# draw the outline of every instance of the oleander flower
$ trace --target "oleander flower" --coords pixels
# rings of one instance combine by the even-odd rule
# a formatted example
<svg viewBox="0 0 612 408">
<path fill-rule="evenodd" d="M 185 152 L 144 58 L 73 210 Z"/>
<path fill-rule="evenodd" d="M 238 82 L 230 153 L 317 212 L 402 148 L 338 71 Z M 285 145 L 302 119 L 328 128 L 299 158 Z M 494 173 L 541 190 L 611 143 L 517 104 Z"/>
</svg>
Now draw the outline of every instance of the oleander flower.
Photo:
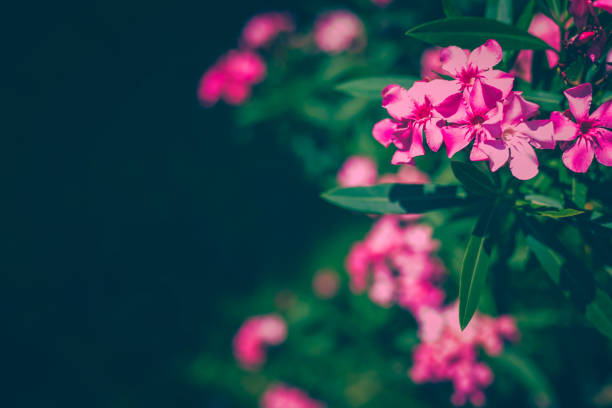
<svg viewBox="0 0 612 408">
<path fill-rule="evenodd" d="M 561 148 L 563 152 L 562 160 L 566 167 L 574 172 L 583 173 L 587 171 L 595 157 L 600 164 L 607 166 L 612 166 L 612 131 L 608 130 L 612 127 L 612 99 L 605 102 L 590 114 L 592 98 L 592 87 L 590 83 L 585 83 L 569 89 L 564 92 L 569 104 L 569 110 L 563 112 L 552 112 L 551 117 L 554 126 L 555 140 L 561 142 Z"/>
<path fill-rule="evenodd" d="M 359 156 L 355 155 L 348 158 L 343 164 L 337 175 L 337 182 L 342 187 L 369 186 L 375 184 L 377 177 L 377 167 L 375 162 L 370 158 L 366 156 Z"/>
<path fill-rule="evenodd" d="M 276 383 L 269 386 L 261 397 L 260 400 L 260 408 L 324 408 L 327 406 L 319 401 L 313 399 L 306 393 L 300 389 L 294 387 L 290 387 L 284 384 Z"/>
<path fill-rule="evenodd" d="M 337 272 L 331 269 L 324 268 L 316 272 L 312 284 L 315 295 L 321 299 L 329 299 L 334 297 L 337 293 L 340 285 L 340 281 Z"/>
<path fill-rule="evenodd" d="M 490 163 L 491 171 L 496 171 L 509 161 L 510 170 L 515 177 L 522 180 L 530 179 L 536 176 L 538 172 L 538 160 L 534 148 L 541 149 L 554 149 L 555 143 L 553 136 L 553 123 L 549 120 L 529 120 L 537 114 L 539 108 L 537 104 L 526 101 L 519 92 L 514 92 L 504 101 L 503 110 L 503 118 L 501 122 L 502 133 L 499 139 L 486 140 L 479 145 L 479 149 L 487 155 Z"/>
<path fill-rule="evenodd" d="M 243 29 L 241 40 L 246 47 L 253 48 L 258 48 L 263 47 L 269 44 L 282 32 L 291 32 L 295 30 L 293 19 L 288 13 L 274 12 L 257 14 L 248 21 Z"/>
<path fill-rule="evenodd" d="M 266 360 L 266 348 L 271 345 L 279 345 L 286 339 L 287 333 L 287 327 L 285 321 L 277 314 L 255 316 L 246 320 L 235 335 L 233 341 L 233 349 L 235 358 L 244 369 L 253 370 L 261 366 Z"/>
<path fill-rule="evenodd" d="M 365 32 L 363 24 L 357 16 L 349 11 L 345 10 L 338 10 L 324 13 L 317 18 L 314 27 L 314 40 L 319 49 L 330 54 L 335 54 L 352 48 L 365 38 Z"/>
</svg>

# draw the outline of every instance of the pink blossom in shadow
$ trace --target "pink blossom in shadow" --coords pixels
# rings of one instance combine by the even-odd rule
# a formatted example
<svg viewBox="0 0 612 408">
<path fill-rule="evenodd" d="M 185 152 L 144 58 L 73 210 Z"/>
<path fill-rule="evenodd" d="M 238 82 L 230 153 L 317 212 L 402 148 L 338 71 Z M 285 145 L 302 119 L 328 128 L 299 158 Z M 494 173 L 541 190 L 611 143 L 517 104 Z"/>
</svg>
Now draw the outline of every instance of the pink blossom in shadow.
<svg viewBox="0 0 612 408">
<path fill-rule="evenodd" d="M 561 44 L 561 35 L 559 26 L 551 19 L 542 13 L 538 13 L 533 18 L 528 29 L 529 33 L 539 38 L 551 46 L 555 50 L 545 50 L 549 68 L 555 67 L 559 58 L 558 54 Z M 516 63 L 511 72 L 511 73 L 523 79 L 528 82 L 531 82 L 532 76 L 532 70 L 533 50 L 522 50 L 517 57 Z"/>
<path fill-rule="evenodd" d="M 462 332 L 459 327 L 458 314 L 458 302 L 441 309 L 423 307 L 418 311 L 417 320 L 419 327 L 418 335 L 421 343 L 413 349 L 413 365 L 409 372 L 411 379 L 416 383 L 451 381 L 455 390 L 450 400 L 455 406 L 463 405 L 469 402 L 476 406 L 483 406 L 486 400 L 483 390 L 493 382 L 493 373 L 486 364 L 478 361 L 478 348 L 482 347 L 486 353 L 495 356 L 503 351 L 504 339 L 515 341 L 520 336 L 513 319 L 508 316 L 502 316 L 497 319 L 476 313 L 467 328 Z"/>
<path fill-rule="evenodd" d="M 246 47 L 253 48 L 258 48 L 263 47 L 269 44 L 282 32 L 294 32 L 295 26 L 292 18 L 288 13 L 273 12 L 257 14 L 249 20 L 243 29 L 241 41 Z"/>
<path fill-rule="evenodd" d="M 201 102 L 206 106 L 212 106 L 222 98 L 226 103 L 233 105 L 239 105 L 244 103 L 250 95 L 252 86 L 257 83 L 261 82 L 264 78 L 266 73 L 266 66 L 263 60 L 256 53 L 249 51 L 231 50 L 223 56 L 203 75 L 198 88 L 198 96 Z"/>
<path fill-rule="evenodd" d="M 365 33 L 363 24 L 359 18 L 354 14 L 345 10 L 338 10 L 324 13 L 319 16 L 315 22 L 314 29 L 314 40 L 319 49 L 330 54 L 335 54 L 349 49 L 356 45 L 359 41 L 363 41 L 365 37 Z"/>
<path fill-rule="evenodd" d="M 589 15 L 594 16 L 596 15 L 596 8 L 602 9 L 609 13 L 612 13 L 612 0 L 570 0 L 569 12 L 573 16 L 575 25 L 580 31 L 584 29 L 587 24 Z"/>
<path fill-rule="evenodd" d="M 261 397 L 259 404 L 260 408 L 326 408 L 325 404 L 319 401 L 313 399 L 305 392 L 300 389 L 280 383 L 276 383 L 269 386 Z"/>
<path fill-rule="evenodd" d="M 525 180 L 535 177 L 538 173 L 538 160 L 534 148 L 541 149 L 554 149 L 555 143 L 553 136 L 553 123 L 549 120 L 529 120 L 537 114 L 539 108 L 537 104 L 526 101 L 518 92 L 514 92 L 504 101 L 503 110 L 503 118 L 501 123 L 502 133 L 499 139 L 487 140 L 479 145 L 479 149 L 487 155 L 490 163 L 491 171 L 496 171 L 509 161 L 510 169 L 513 175 L 518 179 Z"/>
<path fill-rule="evenodd" d="M 336 271 L 329 269 L 325 268 L 317 271 L 313 279 L 312 285 L 315 295 L 321 299 L 330 299 L 334 297 L 337 293 L 339 288 L 340 282 L 339 277 Z"/>
<path fill-rule="evenodd" d="M 287 327 L 285 322 L 280 316 L 272 314 L 273 315 L 262 315 L 252 317 L 245 321 L 234 337 L 233 342 L 233 349 L 235 358 L 244 369 L 253 370 L 265 363 L 267 346 L 281 344 L 286 339 L 287 333 Z"/>
<path fill-rule="evenodd" d="M 392 164 L 414 164 L 413 158 L 425 154 L 423 143 L 423 133 L 424 133 L 429 147 L 434 152 L 439 150 L 443 140 L 441 131 L 444 121 L 439 113 L 434 109 L 435 95 L 446 95 L 448 81 L 434 80 L 430 82 L 416 81 L 409 90 L 395 84 L 389 85 L 382 92 L 383 106 L 392 118 L 383 120 L 375 124 L 373 131 L 373 137 L 380 143 L 386 147 L 393 143 L 397 149 L 392 159 Z"/>
<path fill-rule="evenodd" d="M 606 166 L 612 166 L 612 131 L 608 130 L 612 127 L 612 99 L 605 102 L 590 115 L 592 96 L 592 87 L 590 83 L 585 83 L 569 89 L 564 92 L 568 100 L 570 109 L 564 112 L 552 112 L 551 117 L 554 127 L 554 136 L 556 141 L 562 142 L 560 146 L 563 151 L 562 160 L 566 167 L 574 172 L 583 173 L 587 171 L 594 158 L 600 163 Z"/>
<path fill-rule="evenodd" d="M 449 82 L 446 89 L 440 88 L 441 93 L 446 91 L 446 95 L 435 95 L 437 99 L 446 98 L 436 105 L 436 110 L 446 118 L 452 118 L 461 107 L 462 102 L 474 98 L 473 93 L 477 91 L 479 100 L 490 109 L 494 108 L 497 102 L 503 99 L 511 92 L 514 80 L 512 75 L 492 68 L 502 60 L 502 49 L 498 42 L 491 39 L 467 55 L 463 49 L 455 46 L 451 46 L 443 49 L 440 55 L 442 63 L 442 68 L 455 79 Z"/>
<path fill-rule="evenodd" d="M 337 175 L 337 182 L 342 187 L 369 186 L 375 184 L 377 177 L 377 167 L 375 162 L 370 158 L 366 156 L 359 156 L 355 155 L 350 157 L 345 161 Z"/>
</svg>

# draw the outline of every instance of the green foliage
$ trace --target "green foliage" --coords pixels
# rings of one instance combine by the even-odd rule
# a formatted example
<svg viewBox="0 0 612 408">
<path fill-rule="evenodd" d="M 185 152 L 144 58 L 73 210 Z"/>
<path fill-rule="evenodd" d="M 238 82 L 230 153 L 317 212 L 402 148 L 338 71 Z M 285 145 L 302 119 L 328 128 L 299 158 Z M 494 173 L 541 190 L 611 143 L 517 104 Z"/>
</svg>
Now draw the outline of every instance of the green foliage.
<svg viewBox="0 0 612 408">
<path fill-rule="evenodd" d="M 442 0 L 442 6 L 444 13 L 447 17 L 458 17 L 462 16 L 462 14 L 454 0 Z"/>
<path fill-rule="evenodd" d="M 387 86 L 391 84 L 397 84 L 407 89 L 411 87 L 414 82 L 420 78 L 409 76 L 388 76 L 386 77 L 372 77 L 353 79 L 339 84 L 334 88 L 339 91 L 343 92 L 354 97 L 381 100 L 381 91 Z"/>
</svg>

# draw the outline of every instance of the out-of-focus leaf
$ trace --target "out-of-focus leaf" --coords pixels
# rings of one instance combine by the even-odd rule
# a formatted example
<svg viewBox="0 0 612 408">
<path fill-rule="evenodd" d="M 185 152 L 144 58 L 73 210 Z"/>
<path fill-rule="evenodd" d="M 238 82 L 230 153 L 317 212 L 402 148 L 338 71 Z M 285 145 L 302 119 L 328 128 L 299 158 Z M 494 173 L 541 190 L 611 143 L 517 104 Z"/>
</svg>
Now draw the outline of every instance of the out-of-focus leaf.
<svg viewBox="0 0 612 408">
<path fill-rule="evenodd" d="M 601 227 L 608 229 L 612 229 L 612 215 L 609 215 L 603 214 L 599 212 L 593 212 L 591 217 L 591 221 Z"/>
<path fill-rule="evenodd" d="M 561 19 L 561 6 L 559 2 L 559 0 L 546 0 L 546 2 L 551 13 L 555 21 L 560 21 Z"/>
<path fill-rule="evenodd" d="M 444 46 L 454 45 L 465 48 L 474 48 L 484 43 L 489 39 L 496 39 L 504 50 L 527 49 L 541 50 L 552 49 L 549 45 L 525 31 L 504 23 L 491 19 L 475 17 L 454 17 L 434 21 L 422 24 L 407 31 L 406 35 L 435 45 Z"/>
<path fill-rule="evenodd" d="M 410 88 L 415 81 L 419 80 L 419 78 L 410 76 L 390 76 L 386 77 L 369 77 L 350 80 L 337 85 L 335 89 L 355 97 L 374 99 L 382 99 L 381 91 L 387 86 L 391 84 L 397 84 L 405 88 Z"/>
<path fill-rule="evenodd" d="M 534 15 L 535 5 L 535 0 L 530 0 L 525 7 L 523 11 L 519 17 L 516 23 L 516 27 L 522 30 L 527 30 L 532 20 Z"/>
<path fill-rule="evenodd" d="M 526 99 L 532 102 L 537 103 L 542 111 L 551 112 L 560 109 L 562 99 L 561 95 L 554 93 L 542 91 L 523 91 L 522 96 Z"/>
<path fill-rule="evenodd" d="M 553 207 L 553 208 L 562 209 L 564 205 L 559 201 L 551 197 L 540 195 L 533 194 L 525 196 L 525 199 L 533 204 L 540 206 Z"/>
<path fill-rule="evenodd" d="M 510 0 L 487 0 L 487 4 L 485 12 L 485 17 L 509 24 L 513 24 L 512 1 Z"/>
<path fill-rule="evenodd" d="M 555 397 L 550 383 L 546 376 L 537 366 L 532 360 L 511 349 L 508 349 L 491 361 L 495 367 L 506 372 L 522 383 L 528 389 L 532 399 L 534 406 L 543 407 L 550 407 L 555 401 Z"/>
<path fill-rule="evenodd" d="M 584 283 L 582 274 L 585 271 L 579 271 L 576 265 L 571 265 L 567 268 L 565 258 L 539 240 L 533 235 L 528 235 L 526 239 L 529 247 L 535 255 L 538 260 L 553 282 L 558 285 L 562 284 L 563 272 L 570 275 L 571 282 L 569 284 L 573 289 L 579 291 L 582 296 L 586 294 L 585 299 L 577 300 L 580 302 L 579 307 L 584 309 L 584 316 L 589 321 L 603 334 L 612 339 L 612 300 L 604 291 L 596 287 L 592 294 L 590 289 L 581 287 Z"/>
<path fill-rule="evenodd" d="M 579 210 L 575 209 L 568 208 L 564 209 L 547 211 L 542 211 L 536 212 L 536 214 L 547 217 L 554 218 L 563 218 L 575 216 L 584 213 L 584 211 Z"/>
<path fill-rule="evenodd" d="M 587 191 L 588 189 L 586 185 L 580 182 L 574 177 L 571 184 L 571 194 L 572 200 L 575 204 L 581 208 L 585 208 L 584 207 L 586 203 Z"/>
<path fill-rule="evenodd" d="M 462 15 L 462 14 L 456 4 L 455 0 L 442 0 L 442 7 L 444 12 L 447 17 L 458 17 Z"/>
<path fill-rule="evenodd" d="M 467 163 L 456 161 L 451 161 L 451 167 L 455 176 L 463 185 L 468 192 L 475 195 L 484 196 L 489 196 L 497 194 L 497 189 L 488 175 L 480 171 L 471 163 Z"/>
<path fill-rule="evenodd" d="M 464 257 L 461 272 L 459 288 L 459 320 L 461 329 L 465 329 L 470 321 L 477 308 L 481 293 L 485 284 L 488 271 L 489 259 L 491 250 L 490 243 L 486 240 L 489 238 L 491 222 L 497 209 L 496 204 L 480 216 L 468 243 Z"/>
<path fill-rule="evenodd" d="M 380 184 L 375 186 L 363 187 L 337 188 L 322 194 L 323 198 L 331 203 L 350 210 L 376 214 L 389 214 L 422 213 L 432 210 L 467 204 L 464 190 L 458 186 L 420 185 L 412 184 Z"/>
</svg>

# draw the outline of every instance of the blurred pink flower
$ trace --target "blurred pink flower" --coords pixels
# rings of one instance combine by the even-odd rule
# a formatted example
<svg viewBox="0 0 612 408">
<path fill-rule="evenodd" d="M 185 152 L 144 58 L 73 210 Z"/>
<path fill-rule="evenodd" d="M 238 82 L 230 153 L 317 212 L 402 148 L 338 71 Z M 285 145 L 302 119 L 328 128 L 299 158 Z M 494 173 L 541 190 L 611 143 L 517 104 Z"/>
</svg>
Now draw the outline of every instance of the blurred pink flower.
<svg viewBox="0 0 612 408">
<path fill-rule="evenodd" d="M 324 13 L 319 16 L 315 22 L 314 29 L 314 39 L 316 44 L 322 51 L 332 54 L 338 53 L 347 50 L 355 45 L 360 40 L 364 39 L 365 33 L 363 24 L 359 18 L 354 14 L 345 10 L 338 10 Z"/>
<path fill-rule="evenodd" d="M 324 408 L 326 405 L 319 401 L 310 398 L 308 394 L 297 388 L 288 386 L 280 383 L 276 383 L 269 386 L 261 397 L 259 406 L 262 408 Z"/>
<path fill-rule="evenodd" d="M 253 370 L 265 363 L 266 357 L 266 347 L 270 345 L 277 345 L 282 343 L 286 339 L 287 333 L 287 326 L 283 319 L 276 314 L 255 316 L 246 320 L 235 335 L 233 341 L 233 349 L 235 357 L 242 367 L 249 370 Z"/>
<path fill-rule="evenodd" d="M 355 155 L 348 158 L 342 166 L 337 175 L 337 182 L 342 187 L 368 186 L 375 184 L 377 176 L 377 167 L 375 162 L 370 158 L 366 156 L 359 156 Z"/>
<path fill-rule="evenodd" d="M 272 42 L 281 32 L 292 32 L 295 28 L 292 17 L 288 13 L 272 12 L 255 15 L 247 22 L 242 32 L 242 42 L 246 47 L 253 48 L 257 48 L 265 46 Z"/>
<path fill-rule="evenodd" d="M 556 52 L 552 50 L 545 50 L 549 68 L 553 68 L 557 63 L 559 58 L 558 54 L 561 44 L 561 35 L 559 26 L 551 19 L 542 13 L 537 13 L 529 25 L 528 32 L 544 41 L 553 48 Z M 511 72 L 512 73 L 528 82 L 532 81 L 532 70 L 533 50 L 521 50 L 518 56 L 514 67 Z"/>
<path fill-rule="evenodd" d="M 328 299 L 333 298 L 337 293 L 340 285 L 338 274 L 334 270 L 328 269 L 322 269 L 317 271 L 314 277 L 312 284 L 314 292 L 316 296 L 322 299 Z"/>
<path fill-rule="evenodd" d="M 440 51 L 443 49 L 440 47 L 432 47 L 434 48 L 429 48 L 424 51 L 421 57 L 421 79 L 433 79 L 440 78 L 438 73 L 442 73 L 442 63 L 440 59 Z"/>
<path fill-rule="evenodd" d="M 585 83 L 569 89 L 564 92 L 568 100 L 570 109 L 564 112 L 552 112 L 551 117 L 554 127 L 554 136 L 556 141 L 563 142 L 560 147 L 563 151 L 562 160 L 566 167 L 574 172 L 583 173 L 587 171 L 594 157 L 602 164 L 606 166 L 612 166 L 612 131 L 608 130 L 612 127 L 612 99 L 605 102 L 591 114 L 592 88 L 591 83 Z M 571 120 L 572 116 L 576 122 Z"/>
<path fill-rule="evenodd" d="M 478 346 L 482 347 L 489 355 L 498 355 L 503 351 L 504 339 L 515 341 L 519 334 L 513 319 L 508 316 L 502 316 L 497 319 L 476 313 L 467 328 L 462 332 L 459 326 L 458 315 L 458 302 L 441 309 L 423 307 L 418 311 L 417 318 L 419 325 L 418 337 L 422 342 L 413 349 L 413 366 L 408 374 L 415 383 L 451 381 L 455 390 L 450 401 L 455 405 L 463 405 L 469 401 L 476 406 L 482 406 L 486 401 L 483 391 L 493 380 L 493 373 L 487 365 L 478 361 Z"/>
<path fill-rule="evenodd" d="M 420 170 L 415 166 L 401 165 L 403 166 L 399 166 L 399 171 L 395 174 L 385 174 L 379 177 L 378 183 L 393 183 L 416 184 L 426 184 L 430 182 L 430 179 L 428 175 Z"/>
<path fill-rule="evenodd" d="M 256 53 L 249 51 L 231 50 L 220 58 L 210 69 L 206 71 L 201 80 L 198 89 L 198 96 L 201 102 L 206 106 L 213 106 L 220 98 L 232 105 L 239 105 L 245 102 L 250 95 L 252 85 L 260 82 L 264 79 L 266 72 L 266 66 L 263 60 Z"/>
</svg>

